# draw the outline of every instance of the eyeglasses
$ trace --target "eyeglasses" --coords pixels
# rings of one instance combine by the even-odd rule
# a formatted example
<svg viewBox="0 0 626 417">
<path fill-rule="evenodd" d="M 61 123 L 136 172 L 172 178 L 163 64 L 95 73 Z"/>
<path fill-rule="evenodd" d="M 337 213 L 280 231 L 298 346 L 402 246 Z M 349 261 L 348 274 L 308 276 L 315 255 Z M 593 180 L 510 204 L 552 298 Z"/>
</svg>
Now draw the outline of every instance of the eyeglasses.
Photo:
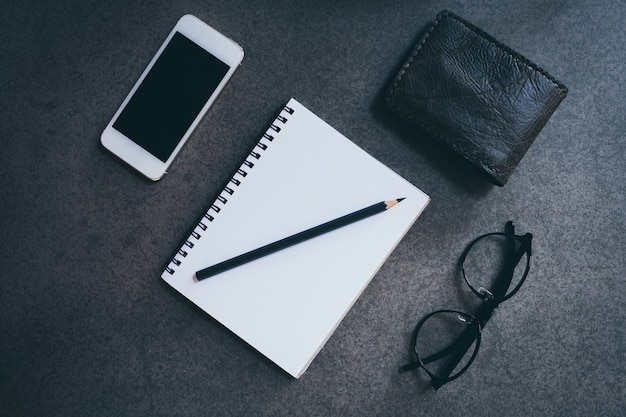
<svg viewBox="0 0 626 417">
<path fill-rule="evenodd" d="M 460 260 L 462 276 L 473 293 L 481 299 L 480 305 L 475 315 L 453 310 L 438 310 L 427 315 L 417 323 L 411 340 L 416 361 L 400 367 L 400 373 L 421 367 L 431 378 L 431 387 L 436 390 L 445 384 L 461 376 L 469 367 L 477 355 L 481 339 L 481 332 L 497 307 L 517 293 L 527 277 L 530 267 L 532 234 L 528 233 L 522 236 L 515 235 L 513 221 L 506 222 L 504 233 L 491 233 L 480 236 L 471 242 L 463 252 Z"/>
</svg>

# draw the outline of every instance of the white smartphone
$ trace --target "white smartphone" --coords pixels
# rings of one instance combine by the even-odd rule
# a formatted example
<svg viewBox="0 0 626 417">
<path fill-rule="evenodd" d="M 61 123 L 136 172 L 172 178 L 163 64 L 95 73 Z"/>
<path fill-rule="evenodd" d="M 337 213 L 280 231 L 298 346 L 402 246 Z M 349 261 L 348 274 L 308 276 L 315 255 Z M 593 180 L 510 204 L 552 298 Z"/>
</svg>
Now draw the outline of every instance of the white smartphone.
<svg viewBox="0 0 626 417">
<path fill-rule="evenodd" d="M 185 15 L 177 23 L 109 123 L 101 135 L 101 143 L 106 148 L 154 182 L 161 178 L 190 135 L 239 65 L 244 57 L 243 49 L 237 44 L 194 16 Z"/>
</svg>

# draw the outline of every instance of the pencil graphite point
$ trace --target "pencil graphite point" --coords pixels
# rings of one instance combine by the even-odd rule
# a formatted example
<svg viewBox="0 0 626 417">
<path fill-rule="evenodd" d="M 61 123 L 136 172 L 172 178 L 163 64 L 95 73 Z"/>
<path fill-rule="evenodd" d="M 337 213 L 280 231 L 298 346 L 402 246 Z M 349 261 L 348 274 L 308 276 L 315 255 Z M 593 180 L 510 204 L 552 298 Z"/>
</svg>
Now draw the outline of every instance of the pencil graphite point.
<svg viewBox="0 0 626 417">
<path fill-rule="evenodd" d="M 386 205 L 385 209 L 389 209 L 394 206 L 398 203 L 405 199 L 406 198 L 399 198 L 395 200 L 386 201 L 385 203 Z"/>
</svg>

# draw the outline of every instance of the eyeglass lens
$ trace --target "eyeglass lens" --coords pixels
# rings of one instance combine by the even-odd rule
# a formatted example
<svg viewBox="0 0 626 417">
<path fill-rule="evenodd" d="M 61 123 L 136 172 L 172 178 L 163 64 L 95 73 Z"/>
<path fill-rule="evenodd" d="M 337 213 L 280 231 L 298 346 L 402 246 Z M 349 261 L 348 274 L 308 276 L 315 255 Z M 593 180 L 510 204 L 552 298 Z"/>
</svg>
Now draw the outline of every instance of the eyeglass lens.
<svg viewBox="0 0 626 417">
<path fill-rule="evenodd" d="M 450 380 L 461 374 L 471 363 L 479 344 L 480 327 L 475 319 L 467 314 L 455 311 L 442 310 L 431 314 L 424 319 L 416 333 L 415 348 L 416 355 L 421 365 L 432 377 Z"/>
<path fill-rule="evenodd" d="M 469 285 L 484 298 L 500 300 L 509 296 L 523 279 L 528 263 L 528 252 L 522 249 L 523 242 L 516 236 L 501 234 L 488 234 L 475 241 L 469 250 L 463 262 L 463 272 Z"/>
</svg>

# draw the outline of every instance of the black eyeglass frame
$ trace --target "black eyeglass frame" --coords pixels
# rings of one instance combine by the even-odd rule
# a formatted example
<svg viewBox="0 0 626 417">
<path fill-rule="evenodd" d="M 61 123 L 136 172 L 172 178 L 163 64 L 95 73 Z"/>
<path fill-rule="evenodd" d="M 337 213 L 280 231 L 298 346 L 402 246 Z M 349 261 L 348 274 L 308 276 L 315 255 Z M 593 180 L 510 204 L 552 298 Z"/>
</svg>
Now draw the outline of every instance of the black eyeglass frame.
<svg viewBox="0 0 626 417">
<path fill-rule="evenodd" d="M 420 367 L 428 374 L 431 380 L 431 388 L 436 390 L 447 383 L 461 376 L 469 368 L 476 357 L 480 346 L 481 338 L 481 332 L 497 307 L 517 293 L 526 279 L 530 270 L 532 252 L 531 247 L 533 234 L 515 235 L 513 221 L 506 222 L 504 233 L 495 232 L 482 235 L 470 242 L 463 252 L 460 259 L 461 269 L 464 280 L 473 293 L 482 300 L 481 306 L 475 316 L 456 310 L 439 310 L 432 312 L 421 319 L 417 324 L 414 330 L 411 343 L 416 361 L 400 367 L 400 373 Z M 496 289 L 491 292 L 481 287 L 477 289 L 471 284 L 464 266 L 467 256 L 476 243 L 482 240 L 494 236 L 503 236 L 519 243 L 519 248 L 512 247 L 512 255 L 507 264 L 497 277 Z M 434 315 L 447 313 L 456 314 L 470 325 L 456 340 L 447 347 L 426 358 L 419 357 L 417 341 L 419 332 L 425 322 Z M 459 352 L 452 357 L 447 367 L 447 377 L 441 377 L 429 371 L 427 364 L 448 355 L 455 350 Z M 523 273 L 516 286 L 511 291 L 507 292 L 512 280 L 513 272 L 525 254 L 527 255 Z M 466 354 L 473 344 L 474 350 L 466 364 L 457 372 L 451 375 L 454 369 Z"/>
</svg>

